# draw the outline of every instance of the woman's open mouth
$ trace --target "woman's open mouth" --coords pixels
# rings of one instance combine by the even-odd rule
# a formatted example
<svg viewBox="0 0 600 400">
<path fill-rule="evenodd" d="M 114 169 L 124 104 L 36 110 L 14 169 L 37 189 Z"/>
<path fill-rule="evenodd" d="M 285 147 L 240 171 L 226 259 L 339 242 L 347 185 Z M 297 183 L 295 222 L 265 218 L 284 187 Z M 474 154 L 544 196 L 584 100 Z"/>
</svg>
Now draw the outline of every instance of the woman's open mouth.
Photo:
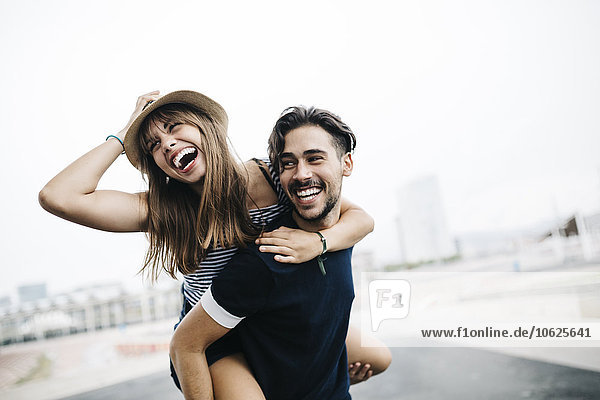
<svg viewBox="0 0 600 400">
<path fill-rule="evenodd" d="M 180 171 L 185 173 L 191 169 L 199 153 L 195 147 L 186 147 L 177 153 L 172 157 L 171 162 L 174 167 Z"/>
</svg>

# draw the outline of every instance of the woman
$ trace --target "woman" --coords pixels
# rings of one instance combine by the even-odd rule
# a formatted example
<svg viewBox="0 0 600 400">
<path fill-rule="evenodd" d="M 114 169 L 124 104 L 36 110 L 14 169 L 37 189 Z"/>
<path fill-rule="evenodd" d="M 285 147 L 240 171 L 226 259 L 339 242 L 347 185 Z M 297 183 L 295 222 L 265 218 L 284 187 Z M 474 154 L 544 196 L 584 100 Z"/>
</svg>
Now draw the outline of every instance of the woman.
<svg viewBox="0 0 600 400">
<path fill-rule="evenodd" d="M 127 126 L 116 135 L 110 135 L 105 142 L 81 157 L 53 178 L 40 192 L 40 204 L 51 213 L 74 222 L 94 228 L 115 232 L 147 231 L 150 244 L 142 271 L 155 279 L 163 269 L 174 278 L 178 271 L 184 275 L 184 314 L 194 306 L 210 283 L 239 246 L 259 236 L 257 225 L 265 225 L 288 208 L 275 175 L 267 173 L 268 163 L 252 160 L 243 166 L 236 163 L 227 146 L 227 115 L 220 105 L 202 94 L 188 91 L 174 92 L 162 97 L 155 91 L 139 97 L 134 111 Z M 304 262 L 321 254 L 322 246 L 319 236 L 298 230 L 285 229 L 263 234 L 257 241 L 263 251 L 278 253 L 276 259 L 281 262 Z M 220 356 L 220 343 L 214 343 L 214 363 L 211 367 L 216 397 L 235 398 L 230 392 L 230 382 L 248 382 L 243 392 L 245 399 L 254 391 L 258 399 L 262 395 L 241 354 Z M 372 219 L 358 208 L 344 201 L 340 223 L 322 232 L 332 250 L 350 247 L 372 230 Z M 149 190 L 142 193 L 96 190 L 99 179 L 122 152 L 126 152 L 130 162 L 148 178 Z M 373 373 L 385 369 L 390 361 L 378 354 L 376 365 L 370 370 L 363 360 L 370 359 L 357 344 L 355 335 L 350 334 L 348 339 L 350 371 L 357 381 L 366 379 Z"/>
</svg>

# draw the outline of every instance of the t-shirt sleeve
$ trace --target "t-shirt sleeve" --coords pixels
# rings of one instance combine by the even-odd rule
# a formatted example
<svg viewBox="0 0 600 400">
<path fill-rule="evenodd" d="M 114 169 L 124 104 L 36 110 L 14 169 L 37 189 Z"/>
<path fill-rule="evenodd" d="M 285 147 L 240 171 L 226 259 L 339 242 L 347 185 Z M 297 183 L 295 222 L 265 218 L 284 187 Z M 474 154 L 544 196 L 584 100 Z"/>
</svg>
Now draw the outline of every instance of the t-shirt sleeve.
<svg viewBox="0 0 600 400">
<path fill-rule="evenodd" d="M 201 299 L 201 303 L 206 312 L 218 323 L 227 328 L 233 328 L 246 317 L 251 315 L 263 309 L 265 305 L 273 287 L 273 278 L 268 268 L 258 256 L 246 250 L 242 250 L 231 259 L 231 260 L 214 280 Z"/>
</svg>

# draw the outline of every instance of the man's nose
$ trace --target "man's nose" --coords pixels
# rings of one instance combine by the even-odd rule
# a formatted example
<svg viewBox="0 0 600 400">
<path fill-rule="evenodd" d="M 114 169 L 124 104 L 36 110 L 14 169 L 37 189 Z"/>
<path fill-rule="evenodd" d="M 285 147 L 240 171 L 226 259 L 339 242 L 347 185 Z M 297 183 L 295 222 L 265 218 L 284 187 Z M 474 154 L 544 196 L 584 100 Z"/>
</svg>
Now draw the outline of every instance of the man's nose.
<svg viewBox="0 0 600 400">
<path fill-rule="evenodd" d="M 312 177 L 312 172 L 309 166 L 305 162 L 301 161 L 299 161 L 297 165 L 297 166 L 294 178 L 297 180 L 302 181 L 309 179 Z"/>
</svg>

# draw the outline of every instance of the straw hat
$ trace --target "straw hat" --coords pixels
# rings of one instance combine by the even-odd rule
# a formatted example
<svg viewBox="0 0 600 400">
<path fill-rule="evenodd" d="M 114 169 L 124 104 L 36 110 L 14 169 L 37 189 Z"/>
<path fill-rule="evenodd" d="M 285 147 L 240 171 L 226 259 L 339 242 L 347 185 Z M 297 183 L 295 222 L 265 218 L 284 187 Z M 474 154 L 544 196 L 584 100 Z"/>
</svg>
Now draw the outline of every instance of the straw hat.
<svg viewBox="0 0 600 400">
<path fill-rule="evenodd" d="M 227 130 L 228 118 L 226 113 L 222 106 L 208 97 L 200 93 L 187 90 L 182 90 L 169 93 L 148 104 L 140 114 L 133 122 L 127 131 L 124 141 L 124 148 L 128 159 L 135 167 L 139 169 L 141 156 L 141 151 L 138 139 L 139 129 L 143 121 L 152 111 L 164 105 L 176 103 L 190 105 L 208 115 L 212 120 L 221 125 Z"/>
</svg>

